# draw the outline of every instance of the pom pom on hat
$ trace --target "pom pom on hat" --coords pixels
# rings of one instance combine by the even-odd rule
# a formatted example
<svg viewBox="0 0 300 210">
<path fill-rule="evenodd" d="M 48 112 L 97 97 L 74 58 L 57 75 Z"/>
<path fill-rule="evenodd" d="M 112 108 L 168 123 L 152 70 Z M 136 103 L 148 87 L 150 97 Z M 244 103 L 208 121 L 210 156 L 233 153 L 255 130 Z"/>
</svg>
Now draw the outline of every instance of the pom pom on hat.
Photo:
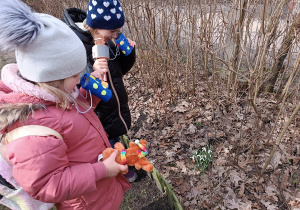
<svg viewBox="0 0 300 210">
<path fill-rule="evenodd" d="M 120 28 L 124 25 L 125 19 L 125 18 L 121 4 L 118 0 L 90 0 L 87 9 L 87 13 L 86 24 L 90 27 L 96 29 L 104 29 L 113 30 L 119 28 Z"/>
<path fill-rule="evenodd" d="M 83 44 L 74 32 L 64 23 L 60 20 L 50 15 L 39 13 L 33 13 L 29 7 L 24 3 L 18 0 L 0 0 L 0 44 L 3 49 L 8 49 L 8 47 L 16 51 L 16 58 L 19 70 L 22 76 L 27 79 L 34 82 L 46 82 L 64 79 L 79 73 L 86 67 L 86 52 Z"/>
<path fill-rule="evenodd" d="M 0 3 L 0 15 L 1 13 L 0 22 L 0 41 L 1 47 L 3 51 L 13 51 L 19 48 L 27 45 L 31 43 L 37 36 L 40 31 L 42 24 L 39 20 L 35 13 L 33 13 L 29 7 L 23 3 L 17 0 L 2 0 Z"/>
</svg>

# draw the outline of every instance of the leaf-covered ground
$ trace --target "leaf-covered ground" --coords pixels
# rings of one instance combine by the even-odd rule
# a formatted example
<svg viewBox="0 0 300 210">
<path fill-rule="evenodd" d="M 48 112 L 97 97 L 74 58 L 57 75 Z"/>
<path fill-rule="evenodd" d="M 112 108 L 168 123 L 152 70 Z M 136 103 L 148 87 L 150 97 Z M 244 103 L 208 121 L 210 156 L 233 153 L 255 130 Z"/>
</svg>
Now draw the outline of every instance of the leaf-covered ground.
<svg viewBox="0 0 300 210">
<path fill-rule="evenodd" d="M 261 115 L 260 121 L 245 96 L 238 97 L 230 103 L 223 97 L 210 97 L 204 81 L 200 81 L 201 85 L 195 96 L 180 100 L 175 105 L 171 105 L 169 100 L 162 100 L 164 94 L 160 88 L 146 88 L 138 73 L 129 75 L 125 79 L 129 94 L 133 123 L 129 134 L 130 139 L 143 138 L 149 141 L 149 159 L 159 171 L 172 185 L 184 209 L 295 209 L 300 208 L 300 195 L 299 191 L 300 175 L 299 164 L 300 156 L 300 131 L 299 127 L 300 117 L 298 112 L 287 130 L 280 145 L 266 171 L 261 178 L 259 175 L 285 123 L 291 115 L 298 101 L 287 101 L 274 130 L 273 130 L 280 107 L 278 102 L 270 96 L 261 96 L 257 102 L 258 110 Z M 202 174 L 196 169 L 191 157 L 193 153 L 207 144 L 211 145 L 213 152 L 213 161 L 212 166 L 206 173 Z"/>
</svg>

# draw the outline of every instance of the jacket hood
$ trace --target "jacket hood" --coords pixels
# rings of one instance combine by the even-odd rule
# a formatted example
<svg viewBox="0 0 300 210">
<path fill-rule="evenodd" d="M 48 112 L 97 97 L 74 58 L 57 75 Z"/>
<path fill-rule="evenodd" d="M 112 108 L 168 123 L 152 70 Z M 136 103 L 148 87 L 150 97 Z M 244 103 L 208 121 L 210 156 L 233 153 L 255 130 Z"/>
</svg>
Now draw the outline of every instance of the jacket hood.
<svg viewBox="0 0 300 210">
<path fill-rule="evenodd" d="M 78 23 L 82 23 L 86 18 L 86 12 L 80 9 L 76 8 L 69 8 L 65 10 L 62 17 L 62 21 L 66 23 L 76 34 L 81 40 L 84 44 L 94 45 L 93 44 L 93 37 L 92 37 L 90 32 L 89 31 L 85 31 L 80 28 L 75 24 Z"/>
<path fill-rule="evenodd" d="M 2 80 L 0 82 L 0 131 L 7 127 L 11 125 L 15 122 L 19 120 L 26 120 L 36 110 L 41 109 L 45 109 L 47 105 L 54 104 L 58 101 L 52 94 L 43 89 L 38 86 L 26 81 L 17 75 L 18 69 L 17 64 L 9 64 L 4 66 L 1 72 L 2 76 Z"/>
</svg>

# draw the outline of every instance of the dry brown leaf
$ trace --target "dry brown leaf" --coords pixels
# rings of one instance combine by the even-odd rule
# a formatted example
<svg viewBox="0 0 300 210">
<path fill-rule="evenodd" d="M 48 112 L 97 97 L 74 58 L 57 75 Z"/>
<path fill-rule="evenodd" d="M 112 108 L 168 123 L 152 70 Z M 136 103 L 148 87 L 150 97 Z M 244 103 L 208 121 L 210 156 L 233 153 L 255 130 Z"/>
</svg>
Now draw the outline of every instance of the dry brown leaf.
<svg viewBox="0 0 300 210">
<path fill-rule="evenodd" d="M 293 164 L 296 165 L 297 165 L 300 159 L 300 157 L 298 156 L 288 156 L 287 159 L 293 160 Z M 297 153 L 298 153 L 298 152 L 297 151 Z"/>
<path fill-rule="evenodd" d="M 173 148 L 171 148 L 175 150 L 173 151 L 177 151 L 180 147 L 181 149 L 181 145 L 180 142 L 175 142 Z"/>
<path fill-rule="evenodd" d="M 212 108 L 212 104 L 208 103 L 205 107 L 206 110 L 208 110 Z"/>
<path fill-rule="evenodd" d="M 285 170 L 284 173 L 281 178 L 281 189 L 283 189 L 283 190 L 287 188 L 288 184 L 289 177 L 290 175 L 289 174 L 289 170 Z"/>
<path fill-rule="evenodd" d="M 227 187 L 228 192 L 224 203 L 225 203 L 225 207 L 231 209 L 239 209 L 239 204 L 241 200 L 237 199 L 235 194 L 233 190 L 231 188 Z"/>
<path fill-rule="evenodd" d="M 167 162 L 165 163 L 172 162 L 176 159 L 174 158 L 176 154 L 174 151 L 167 150 L 166 152 L 165 150 L 166 158 L 165 162 Z"/>
<path fill-rule="evenodd" d="M 234 186 L 238 186 L 239 185 L 239 181 L 242 181 L 241 174 L 239 174 L 236 170 L 232 170 L 229 172 L 229 176 L 230 180 L 234 183 Z"/>
<path fill-rule="evenodd" d="M 277 192 L 278 190 L 276 186 L 274 185 L 270 185 L 265 188 L 265 192 L 267 193 L 268 197 L 272 198 L 272 201 L 276 201 L 276 202 L 278 201 Z"/>
<path fill-rule="evenodd" d="M 227 161 L 224 157 L 220 156 L 220 157 L 217 158 L 219 159 L 214 160 L 214 163 L 219 166 L 225 165 L 227 162 Z"/>
<path fill-rule="evenodd" d="M 230 209 L 239 209 L 239 204 L 240 202 L 235 200 L 231 200 L 227 199 L 226 201 L 227 203 L 226 207 Z"/>
<path fill-rule="evenodd" d="M 241 197 L 244 195 L 245 189 L 245 185 L 243 182 L 240 186 L 240 187 L 239 191 L 238 196 Z"/>
<path fill-rule="evenodd" d="M 263 204 L 267 209 L 268 210 L 278 210 L 278 206 L 275 204 L 270 203 L 272 202 L 261 200 L 261 204 L 262 202 Z"/>
<path fill-rule="evenodd" d="M 245 160 L 240 160 L 238 163 L 238 164 L 241 168 L 245 169 L 247 164 L 252 163 L 253 162 L 252 158 L 251 160 L 247 159 Z"/>
<path fill-rule="evenodd" d="M 225 136 L 225 133 L 222 131 L 216 131 L 216 138 L 220 138 Z"/>
<path fill-rule="evenodd" d="M 277 168 L 279 164 L 282 164 L 281 159 L 281 153 L 277 151 L 274 153 L 274 155 L 271 161 L 271 165 L 275 168 Z"/>
<path fill-rule="evenodd" d="M 253 208 L 252 209 L 252 204 L 253 203 L 249 202 L 244 203 L 240 202 L 239 207 L 239 209 L 244 210 L 252 210 Z"/>
<path fill-rule="evenodd" d="M 186 182 L 181 183 L 178 187 L 180 190 L 180 192 L 184 193 L 190 191 L 191 189 L 191 187 L 189 183 L 185 181 Z"/>
<path fill-rule="evenodd" d="M 186 101 L 183 101 L 175 107 L 174 112 L 176 112 L 183 113 L 187 111 L 190 104 Z"/>
<path fill-rule="evenodd" d="M 295 199 L 290 201 L 288 204 L 291 205 L 291 206 L 293 210 L 297 210 L 300 209 L 300 198 L 295 198 Z"/>
<path fill-rule="evenodd" d="M 197 131 L 197 127 L 195 125 L 191 124 L 190 124 L 187 130 L 186 134 L 193 134 Z"/>
<path fill-rule="evenodd" d="M 204 200 L 202 203 L 203 206 L 208 209 L 211 209 L 211 206 L 207 200 Z"/>
</svg>

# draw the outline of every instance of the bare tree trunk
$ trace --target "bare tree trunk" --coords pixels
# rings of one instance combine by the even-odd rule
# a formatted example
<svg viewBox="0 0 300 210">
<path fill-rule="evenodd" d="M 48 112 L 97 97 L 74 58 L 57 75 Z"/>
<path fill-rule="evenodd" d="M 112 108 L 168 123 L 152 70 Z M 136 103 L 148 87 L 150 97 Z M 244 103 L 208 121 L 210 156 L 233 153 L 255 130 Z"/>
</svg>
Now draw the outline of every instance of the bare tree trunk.
<svg viewBox="0 0 300 210">
<path fill-rule="evenodd" d="M 271 76 L 265 83 L 262 87 L 263 90 L 267 92 L 272 92 L 274 91 L 274 87 L 277 80 L 280 72 L 283 67 L 284 63 L 284 61 L 286 58 L 294 40 L 296 36 L 299 32 L 300 24 L 300 13 L 299 13 L 293 22 L 287 33 L 283 39 L 283 40 L 276 57 L 276 60 L 271 70 Z"/>
<path fill-rule="evenodd" d="M 243 29 L 245 18 L 245 16 L 247 8 L 248 0 L 244 0 L 243 2 L 239 2 L 240 4 L 241 11 L 240 13 L 240 17 L 238 21 L 238 24 L 237 31 L 235 35 L 235 45 L 232 60 L 233 58 L 233 68 L 235 71 L 239 71 L 238 66 L 238 61 L 240 58 L 240 51 L 241 39 L 243 36 Z M 236 76 L 238 76 L 234 73 L 231 73 L 231 77 L 230 81 L 234 84 L 236 83 Z"/>
<path fill-rule="evenodd" d="M 240 51 L 241 39 L 243 36 L 243 27 L 245 19 L 245 16 L 247 9 L 248 0 L 239 0 L 237 1 L 236 2 L 237 8 L 239 8 L 240 9 L 238 22 L 237 25 L 235 33 L 232 35 L 234 35 L 233 44 L 233 51 L 231 59 L 232 63 L 232 68 L 236 71 L 238 72 L 239 71 L 238 66 L 238 61 L 240 58 Z M 236 83 L 237 76 L 234 72 L 230 72 L 229 77 L 227 83 L 227 90 L 228 96 L 234 91 Z"/>
</svg>

